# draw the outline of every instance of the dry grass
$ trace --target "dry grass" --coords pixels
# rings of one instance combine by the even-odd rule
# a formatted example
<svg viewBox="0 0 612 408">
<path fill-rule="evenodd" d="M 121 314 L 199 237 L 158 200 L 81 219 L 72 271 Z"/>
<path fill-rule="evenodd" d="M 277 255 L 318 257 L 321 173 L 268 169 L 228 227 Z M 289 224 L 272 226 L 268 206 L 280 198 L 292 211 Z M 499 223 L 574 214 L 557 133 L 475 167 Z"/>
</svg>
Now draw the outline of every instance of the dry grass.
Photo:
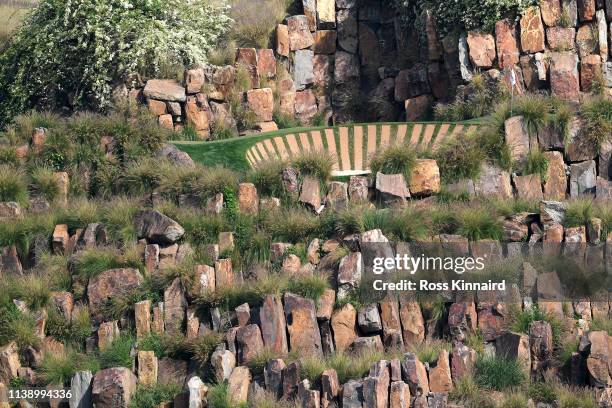
<svg viewBox="0 0 612 408">
<path fill-rule="evenodd" d="M 10 35 L 20 24 L 22 20 L 27 13 L 29 9 L 35 6 L 36 2 L 29 0 L 0 0 L 0 49 L 1 49 L 10 36 Z"/>
</svg>

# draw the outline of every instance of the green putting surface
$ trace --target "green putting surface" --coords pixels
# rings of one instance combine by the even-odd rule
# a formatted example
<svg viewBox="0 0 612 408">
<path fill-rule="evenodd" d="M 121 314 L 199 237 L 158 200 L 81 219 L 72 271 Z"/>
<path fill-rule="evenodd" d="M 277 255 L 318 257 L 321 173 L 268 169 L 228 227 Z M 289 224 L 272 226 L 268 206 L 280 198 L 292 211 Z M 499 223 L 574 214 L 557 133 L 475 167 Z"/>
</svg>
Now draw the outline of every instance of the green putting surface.
<svg viewBox="0 0 612 408">
<path fill-rule="evenodd" d="M 368 172 L 369 158 L 377 151 L 391 144 L 407 144 L 423 151 L 434 151 L 445 141 L 476 129 L 480 122 L 476 121 L 467 122 L 406 122 L 360 124 L 288 129 L 242 137 L 215 141 L 171 142 L 190 155 L 193 160 L 207 166 L 221 165 L 239 171 L 245 171 L 271 160 L 288 160 L 307 151 L 325 151 L 336 158 L 334 172 L 338 176 Z"/>
</svg>

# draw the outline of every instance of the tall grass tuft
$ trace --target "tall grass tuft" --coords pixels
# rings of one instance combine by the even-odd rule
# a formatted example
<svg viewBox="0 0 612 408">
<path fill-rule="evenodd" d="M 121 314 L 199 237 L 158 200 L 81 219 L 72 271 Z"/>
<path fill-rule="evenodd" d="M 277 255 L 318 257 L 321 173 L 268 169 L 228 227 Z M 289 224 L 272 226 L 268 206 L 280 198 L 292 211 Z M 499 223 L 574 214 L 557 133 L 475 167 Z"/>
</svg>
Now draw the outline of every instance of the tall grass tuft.
<svg viewBox="0 0 612 408">
<path fill-rule="evenodd" d="M 500 391 L 521 385 L 525 380 L 525 376 L 520 363 L 515 360 L 498 357 L 480 357 L 477 361 L 475 367 L 475 378 L 477 383 L 484 388 Z"/>
<path fill-rule="evenodd" d="M 47 167 L 38 167 L 31 174 L 33 192 L 51 202 L 55 200 L 59 195 L 60 189 L 55 177 L 53 170 Z"/>
<path fill-rule="evenodd" d="M 28 196 L 27 187 L 27 183 L 24 172 L 7 165 L 0 165 L 0 201 L 4 202 L 13 201 L 18 203 L 23 206 L 27 203 Z"/>
<path fill-rule="evenodd" d="M 292 165 L 304 176 L 311 176 L 323 182 L 330 180 L 334 163 L 334 159 L 328 152 L 306 151 L 292 159 Z"/>
<path fill-rule="evenodd" d="M 386 174 L 402 174 L 407 183 L 410 180 L 411 174 L 416 162 L 416 153 L 409 145 L 392 145 L 374 155 L 370 160 L 370 166 L 373 175 L 379 172 Z"/>
<path fill-rule="evenodd" d="M 585 120 L 586 135 L 598 148 L 603 143 L 612 137 L 612 101 L 604 98 L 594 98 L 582 104 L 580 115 Z"/>
</svg>

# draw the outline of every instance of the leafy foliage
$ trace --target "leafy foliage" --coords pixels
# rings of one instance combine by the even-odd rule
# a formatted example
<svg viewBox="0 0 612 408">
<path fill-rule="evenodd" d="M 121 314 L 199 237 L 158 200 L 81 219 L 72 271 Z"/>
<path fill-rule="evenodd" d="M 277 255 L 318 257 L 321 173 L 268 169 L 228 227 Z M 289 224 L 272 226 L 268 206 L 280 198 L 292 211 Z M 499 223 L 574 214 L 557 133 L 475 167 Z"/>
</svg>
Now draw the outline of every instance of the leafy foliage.
<svg viewBox="0 0 612 408">
<path fill-rule="evenodd" d="M 61 108 L 65 106 L 76 109 L 90 108 L 105 109 L 111 105 L 113 89 L 119 84 L 132 82 L 140 75 L 160 75 L 170 66 L 202 63 L 206 61 L 206 54 L 226 30 L 231 20 L 227 14 L 228 8 L 225 2 L 166 0 L 139 0 L 131 2 L 116 0 L 101 2 L 93 0 L 42 0 L 28 17 L 9 45 L 0 55 L 0 88 L 4 96 L 0 102 L 0 124 L 7 124 L 15 116 L 33 107 Z"/>
<path fill-rule="evenodd" d="M 403 22 L 410 24 L 420 15 L 426 10 L 431 10 L 442 32 L 450 32 L 456 29 L 477 30 L 489 31 L 493 28 L 496 22 L 505 17 L 518 17 L 528 6 L 537 5 L 537 1 L 533 0 L 489 0 L 485 2 L 474 0 L 461 0 L 450 2 L 442 2 L 434 0 L 394 0 L 393 4 L 400 13 Z"/>
<path fill-rule="evenodd" d="M 518 386 L 526 380 L 521 365 L 517 360 L 507 359 L 499 357 L 482 357 L 477 360 L 475 367 L 476 376 L 475 377 L 477 383 L 483 387 L 495 390 L 504 390 L 509 388 Z"/>
</svg>

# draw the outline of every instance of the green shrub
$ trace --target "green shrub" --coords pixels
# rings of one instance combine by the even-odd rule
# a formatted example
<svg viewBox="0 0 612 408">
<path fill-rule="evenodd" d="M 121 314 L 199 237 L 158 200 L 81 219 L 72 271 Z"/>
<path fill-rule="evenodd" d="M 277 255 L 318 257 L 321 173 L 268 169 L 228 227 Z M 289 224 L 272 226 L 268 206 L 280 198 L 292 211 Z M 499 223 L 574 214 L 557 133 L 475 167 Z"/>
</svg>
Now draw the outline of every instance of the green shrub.
<svg viewBox="0 0 612 408">
<path fill-rule="evenodd" d="M 97 361 L 90 356 L 78 353 L 69 349 L 65 352 L 60 354 L 46 353 L 38 370 L 41 379 L 44 384 L 65 385 L 69 385 L 72 378 L 78 371 L 88 370 L 95 373 L 100 368 Z"/>
<path fill-rule="evenodd" d="M 230 21 L 225 2 L 205 2 L 201 1 L 186 3 L 178 0 L 142 2 L 126 7 L 118 0 L 113 0 L 100 4 L 87 0 L 82 0 L 76 5 L 66 0 L 44 0 L 29 14 L 20 30 L 16 32 L 11 43 L 0 55 L 0 88 L 4 96 L 0 102 L 0 124 L 7 124 L 18 114 L 34 107 L 62 108 L 66 106 L 76 109 L 90 108 L 105 109 L 111 105 L 114 84 L 139 75 L 161 75 L 165 66 L 180 64 L 185 66 L 205 62 L 207 53 L 227 29 Z M 79 41 L 84 38 L 97 39 L 90 41 Z M 74 48 L 65 46 L 74 43 Z M 99 33 L 106 33 L 103 39 Z M 36 65 L 36 70 L 28 69 Z"/>
<path fill-rule="evenodd" d="M 286 11 L 291 2 L 287 0 L 267 0 L 255 3 L 247 0 L 233 0 L 231 15 L 234 21 L 230 35 L 239 47 L 269 48 L 277 23 L 282 22 L 286 15 Z"/>
<path fill-rule="evenodd" d="M 0 165 L 10 165 L 15 167 L 19 164 L 19 160 L 16 153 L 15 148 L 11 146 L 0 146 Z"/>
<path fill-rule="evenodd" d="M 593 202 L 592 198 L 578 198 L 580 199 L 575 199 L 568 202 L 563 223 L 565 227 L 572 227 L 585 226 L 592 217 L 593 215 Z"/>
<path fill-rule="evenodd" d="M 254 129 L 256 125 L 259 121 L 257 114 L 244 103 L 236 98 L 232 98 L 230 101 L 230 109 L 233 116 L 236 121 L 237 127 L 239 131 L 245 131 Z M 239 78 L 240 69 L 238 69 L 237 72 L 236 86 L 239 86 L 240 82 L 240 76 Z M 245 88 L 250 89 L 250 82 L 251 81 L 250 76 L 246 78 L 249 82 L 249 85 Z"/>
<path fill-rule="evenodd" d="M 153 351 L 156 357 L 160 358 L 165 357 L 165 347 L 163 339 L 160 335 L 151 333 L 146 336 L 138 340 L 137 346 L 139 351 Z"/>
<path fill-rule="evenodd" d="M 264 196 L 279 197 L 284 191 L 284 186 L 282 178 L 282 172 L 286 164 L 280 161 L 268 161 L 270 162 L 263 163 L 249 173 L 248 180 L 255 185 L 259 194 Z"/>
<path fill-rule="evenodd" d="M 188 348 L 192 355 L 193 360 L 202 365 L 208 362 L 212 353 L 218 345 L 222 344 L 224 340 L 223 334 L 210 331 L 190 341 Z"/>
<path fill-rule="evenodd" d="M 552 315 L 540 309 L 536 306 L 522 310 L 514 310 L 512 313 L 512 319 L 511 327 L 512 331 L 528 334 L 532 323 L 536 321 L 545 321 L 550 323 L 553 334 L 553 339 L 556 345 L 560 338 L 562 327 L 560 322 Z"/>
<path fill-rule="evenodd" d="M 450 351 L 451 345 L 447 343 L 440 341 L 427 341 L 411 346 L 411 352 L 415 353 L 421 362 L 425 363 L 426 361 L 431 367 L 435 364 L 440 354 L 443 350 Z"/>
<path fill-rule="evenodd" d="M 548 125 L 558 132 L 566 143 L 571 135 L 571 128 L 572 122 L 575 116 L 575 112 L 574 109 L 568 102 L 558 98 L 550 98 L 551 114 L 549 117 L 549 123 Z"/>
<path fill-rule="evenodd" d="M 594 319 L 590 325 L 590 329 L 593 331 L 605 331 L 610 335 L 612 335 L 612 320 L 604 319 Z"/>
<path fill-rule="evenodd" d="M 6 202 L 7 201 L 13 201 L 22 205 L 26 204 L 28 199 L 27 184 L 24 173 L 22 171 L 7 165 L 0 165 L 0 201 Z"/>
<path fill-rule="evenodd" d="M 612 132 L 612 101 L 602 98 L 597 98 L 588 101 L 582 104 L 580 112 L 581 117 L 585 120 L 585 134 L 598 148 L 603 143 L 611 138 Z"/>
<path fill-rule="evenodd" d="M 30 346 L 36 347 L 40 345 L 40 340 L 35 331 L 35 322 L 33 317 L 28 314 L 21 313 L 12 302 L 12 298 L 8 297 L 6 292 L 1 292 L 4 298 L 0 307 L 0 344 L 6 344 L 12 341 L 16 342 L 20 349 Z"/>
<path fill-rule="evenodd" d="M 457 233 L 474 241 L 485 239 L 501 240 L 503 233 L 503 228 L 498 220 L 483 208 L 462 208 L 457 211 L 456 220 L 457 218 L 458 226 Z"/>
<path fill-rule="evenodd" d="M 238 177 L 236 173 L 229 169 L 224 167 L 212 167 L 210 168 L 205 168 L 201 176 L 191 182 L 190 187 L 191 191 L 197 194 L 202 198 L 206 198 L 218 193 L 226 193 L 228 190 L 233 191 L 237 190 L 238 184 Z M 227 194 L 224 194 L 225 201 L 227 206 L 228 199 Z"/>
<path fill-rule="evenodd" d="M 527 393 L 532 400 L 537 403 L 542 403 L 551 404 L 555 402 L 557 398 L 557 391 L 556 387 L 551 384 L 539 382 L 534 382 L 529 385 Z"/>
<path fill-rule="evenodd" d="M 122 367 L 132 368 L 133 364 L 133 359 L 131 355 L 132 346 L 134 345 L 134 337 L 128 333 L 123 333 L 103 350 L 100 351 L 99 358 L 101 368 Z"/>
<path fill-rule="evenodd" d="M 612 205 L 608 202 L 598 202 L 595 206 L 594 211 L 594 215 L 598 218 L 602 220 L 601 242 L 605 242 L 607 238 L 612 231 Z"/>
<path fill-rule="evenodd" d="M 111 200 L 102 210 L 102 219 L 109 236 L 109 239 L 115 242 L 120 242 L 126 244 L 137 239 L 132 220 L 137 211 L 141 208 L 137 201 L 129 199 L 125 197 L 120 196 Z"/>
<path fill-rule="evenodd" d="M 282 211 L 271 219 L 268 226 L 274 240 L 297 243 L 302 242 L 316 233 L 319 226 L 318 219 L 311 213 L 304 209 L 288 209 Z"/>
<path fill-rule="evenodd" d="M 583 389 L 572 387 L 565 387 L 561 388 L 558 388 L 558 408 L 597 408 L 598 404 L 595 400 L 595 396 L 591 389 Z"/>
<path fill-rule="evenodd" d="M 475 367 L 475 378 L 477 383 L 482 387 L 499 391 L 518 386 L 522 384 L 525 380 L 525 376 L 520 363 L 515 360 L 498 357 L 480 357 L 477 361 Z"/>
<path fill-rule="evenodd" d="M 340 352 L 336 352 L 328 357 L 326 363 L 327 366 L 336 370 L 340 383 L 343 384 L 352 379 L 360 379 L 364 377 L 374 362 L 384 359 L 384 353 L 376 352 L 368 352 L 356 355 Z"/>
<path fill-rule="evenodd" d="M 93 248 L 83 251 L 74 261 L 74 266 L 75 270 L 79 275 L 91 278 L 107 270 L 122 267 L 128 267 L 127 263 L 123 262 L 122 256 L 118 250 L 111 248 L 102 248 Z"/>
<path fill-rule="evenodd" d="M 528 406 L 528 399 L 525 395 L 518 393 L 513 393 L 506 396 L 503 402 L 500 406 L 500 408 L 523 408 Z"/>
<path fill-rule="evenodd" d="M 297 277 L 290 279 L 287 289 L 290 292 L 306 298 L 309 298 L 317 302 L 324 292 L 324 291 L 330 287 L 328 280 L 328 276 L 320 274 L 315 274 L 313 275 L 309 275 Z"/>
<path fill-rule="evenodd" d="M 386 174 L 402 174 L 407 183 L 410 180 L 412 171 L 416 163 L 416 153 L 409 145 L 392 145 L 374 155 L 370 160 L 370 167 L 373 175 L 375 175 L 379 172 Z"/>
<path fill-rule="evenodd" d="M 466 135 L 458 138 L 448 140 L 437 150 L 434 156 L 440 169 L 441 178 L 447 183 L 451 183 L 458 180 L 466 178 L 473 179 L 477 177 L 481 170 L 481 166 L 485 158 L 485 153 L 474 135 Z"/>
<path fill-rule="evenodd" d="M 416 241 L 424 239 L 431 235 L 432 228 L 427 215 L 426 212 L 418 209 L 409 208 L 397 213 L 392 213 L 389 215 L 386 227 L 383 231 L 387 232 L 395 239 L 402 242 Z"/>
<path fill-rule="evenodd" d="M 158 384 L 151 386 L 139 386 L 136 390 L 130 401 L 129 408 L 156 408 L 165 402 L 171 402 L 180 390 L 178 386 L 173 384 L 167 385 Z"/>
<path fill-rule="evenodd" d="M 334 159 L 328 152 L 306 151 L 297 156 L 292 159 L 291 164 L 299 171 L 301 176 L 310 176 L 318 179 L 323 182 L 330 180 L 334 163 Z"/>
<path fill-rule="evenodd" d="M 361 207 L 351 207 L 337 212 L 334 219 L 335 229 L 339 235 L 344 236 L 351 234 L 366 232 L 363 221 L 363 212 L 365 209 Z"/>
<path fill-rule="evenodd" d="M 302 125 L 299 119 L 295 118 L 293 115 L 286 113 L 281 112 L 279 109 L 275 109 L 273 113 L 273 120 L 276 122 L 279 129 L 285 129 L 301 127 Z"/>
<path fill-rule="evenodd" d="M 246 408 L 246 404 L 242 404 L 238 405 L 233 403 L 229 394 L 229 389 L 227 383 L 220 383 L 211 387 L 208 392 L 207 398 L 208 402 L 208 406 L 212 408 Z"/>
<path fill-rule="evenodd" d="M 35 193 L 43 197 L 49 201 L 53 201 L 60 195 L 60 189 L 55 176 L 53 170 L 45 167 L 41 167 L 34 170 L 31 175 L 33 189 Z"/>
<path fill-rule="evenodd" d="M 523 174 L 526 175 L 535 174 L 539 175 L 541 180 L 545 181 L 547 171 L 549 162 L 547 158 L 541 150 L 533 149 L 528 152 L 527 159 L 524 165 Z"/>
<path fill-rule="evenodd" d="M 529 0 L 514 1 L 500 0 L 489 1 L 484 4 L 476 0 L 462 0 L 448 4 L 432 0 L 394 0 L 392 4 L 400 14 L 401 21 L 410 26 L 415 23 L 425 10 L 431 10 L 439 28 L 444 33 L 452 32 L 457 29 L 491 31 L 494 27 L 496 22 L 505 17 L 516 18 L 529 6 L 537 5 L 537 1 Z"/>
<path fill-rule="evenodd" d="M 518 98 L 514 107 L 513 114 L 523 116 L 525 126 L 529 134 L 533 136 L 537 136 L 538 132 L 542 130 L 548 123 L 548 118 L 550 107 L 548 101 L 542 96 L 528 94 Z"/>
</svg>

